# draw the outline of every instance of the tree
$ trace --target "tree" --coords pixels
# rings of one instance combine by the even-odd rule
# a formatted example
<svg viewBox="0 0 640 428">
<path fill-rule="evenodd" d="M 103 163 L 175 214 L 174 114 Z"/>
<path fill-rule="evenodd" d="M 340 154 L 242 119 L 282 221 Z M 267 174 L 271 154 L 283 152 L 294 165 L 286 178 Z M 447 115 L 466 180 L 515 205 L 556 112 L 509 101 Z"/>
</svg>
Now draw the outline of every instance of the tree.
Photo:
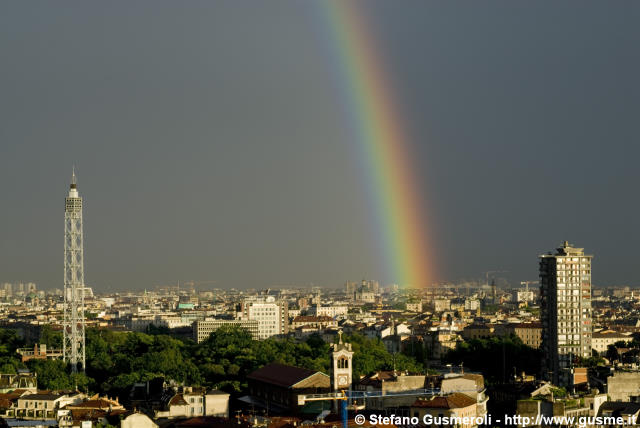
<svg viewBox="0 0 640 428">
<path fill-rule="evenodd" d="M 62 331 L 56 331 L 52 329 L 50 325 L 42 325 L 40 331 L 39 343 L 44 344 L 49 348 L 57 349 L 61 349 L 63 345 L 62 346 L 63 336 Z"/>
<path fill-rule="evenodd" d="M 462 364 L 470 369 L 481 371 L 489 381 L 496 382 L 506 381 L 509 374 L 523 371 L 531 373 L 539 373 L 541 369 L 542 352 L 538 349 L 531 348 L 523 344 L 517 336 L 508 336 L 504 337 L 496 337 L 489 339 L 473 339 L 467 342 L 461 342 L 445 356 L 444 361 L 456 365 Z"/>
<path fill-rule="evenodd" d="M 611 362 L 619 360 L 620 356 L 618 352 L 617 347 L 614 345 L 608 345 L 606 354 L 606 358 Z"/>
</svg>

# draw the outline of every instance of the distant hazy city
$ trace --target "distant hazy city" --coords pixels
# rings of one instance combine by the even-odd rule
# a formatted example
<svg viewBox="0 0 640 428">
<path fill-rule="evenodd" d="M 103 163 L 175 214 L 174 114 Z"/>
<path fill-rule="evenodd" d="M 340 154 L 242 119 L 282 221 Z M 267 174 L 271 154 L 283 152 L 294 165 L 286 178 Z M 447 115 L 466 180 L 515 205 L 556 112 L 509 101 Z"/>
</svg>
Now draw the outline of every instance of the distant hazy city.
<svg viewBox="0 0 640 428">
<path fill-rule="evenodd" d="M 567 241 L 547 253 L 530 259 L 539 265 L 539 279 L 510 284 L 500 278 L 501 271 L 485 271 L 485 282 L 435 285 L 421 289 L 403 289 L 396 285 L 381 285 L 374 279 L 346 280 L 342 288 L 305 287 L 257 290 L 222 290 L 205 281 L 186 281 L 141 292 L 95 293 L 84 283 L 83 242 L 83 201 L 74 171 L 64 206 L 64 289 L 40 290 L 34 282 L 1 283 L 0 414 L 6 426 L 110 427 L 281 426 L 391 425 L 400 426 L 634 426 L 640 410 L 640 290 L 628 287 L 591 287 L 591 255 Z"/>
</svg>

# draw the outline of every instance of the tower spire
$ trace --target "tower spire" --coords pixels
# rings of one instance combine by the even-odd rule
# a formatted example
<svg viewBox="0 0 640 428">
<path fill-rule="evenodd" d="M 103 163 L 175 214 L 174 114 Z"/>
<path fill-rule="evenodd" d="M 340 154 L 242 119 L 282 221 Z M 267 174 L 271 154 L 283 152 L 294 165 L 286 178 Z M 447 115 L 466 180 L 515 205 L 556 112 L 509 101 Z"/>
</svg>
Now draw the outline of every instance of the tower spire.
<svg viewBox="0 0 640 428">
<path fill-rule="evenodd" d="M 84 282 L 83 251 L 82 200 L 76 187 L 75 166 L 72 170 L 72 178 L 69 192 L 65 202 L 65 215 L 64 268 L 64 303 L 63 358 L 65 362 L 69 362 L 73 373 L 77 373 L 78 369 L 85 370 L 85 323 L 84 300 L 85 287 Z"/>
<path fill-rule="evenodd" d="M 73 189 L 77 188 L 77 181 L 75 173 L 75 166 L 76 165 L 72 166 L 72 176 L 71 181 L 70 188 Z"/>
</svg>

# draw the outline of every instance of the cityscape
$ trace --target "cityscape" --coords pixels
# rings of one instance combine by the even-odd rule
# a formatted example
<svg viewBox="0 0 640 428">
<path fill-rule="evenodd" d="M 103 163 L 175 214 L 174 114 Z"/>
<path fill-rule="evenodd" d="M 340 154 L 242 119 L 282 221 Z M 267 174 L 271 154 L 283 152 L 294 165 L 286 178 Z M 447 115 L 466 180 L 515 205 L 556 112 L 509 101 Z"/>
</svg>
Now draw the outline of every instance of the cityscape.
<svg viewBox="0 0 640 428">
<path fill-rule="evenodd" d="M 138 428 L 347 428 L 364 427 L 435 428 L 523 427 L 612 428 L 640 426 L 640 278 L 635 267 L 639 232 L 636 215 L 637 150 L 639 3 L 539 2 L 535 4 L 355 1 L 187 2 L 82 3 L 64 0 L 54 5 L 7 2 L 0 5 L 0 50 L 7 63 L 1 81 L 0 180 L 5 207 L 0 214 L 0 427 Z"/>
<path fill-rule="evenodd" d="M 97 293 L 84 284 L 83 243 L 83 199 L 73 170 L 64 210 L 64 289 L 43 291 L 34 283 L 2 283 L 1 325 L 3 338 L 2 418 L 29 426 L 201 426 L 236 425 L 257 426 L 349 424 L 349 418 L 371 416 L 363 422 L 372 425 L 416 425 L 422 421 L 468 427 L 484 425 L 577 425 L 607 417 L 624 417 L 624 425 L 633 425 L 640 408 L 640 320 L 640 290 L 627 287 L 593 288 L 591 278 L 592 255 L 564 240 L 558 248 L 538 257 L 540 280 L 497 286 L 500 271 L 486 272 L 486 282 L 436 285 L 419 290 L 381 284 L 374 279 L 348 280 L 339 288 L 308 287 L 255 290 L 226 290 L 212 287 L 207 281 L 188 281 L 141 292 Z M 615 425 L 606 419 L 589 425 Z"/>
</svg>

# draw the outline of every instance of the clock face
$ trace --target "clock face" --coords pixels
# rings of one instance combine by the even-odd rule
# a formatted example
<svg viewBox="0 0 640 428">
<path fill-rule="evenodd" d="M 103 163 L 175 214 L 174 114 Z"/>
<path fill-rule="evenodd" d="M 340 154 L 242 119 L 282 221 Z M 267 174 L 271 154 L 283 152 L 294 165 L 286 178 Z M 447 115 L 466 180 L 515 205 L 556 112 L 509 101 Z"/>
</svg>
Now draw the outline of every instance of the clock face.
<svg viewBox="0 0 640 428">
<path fill-rule="evenodd" d="M 346 376 L 339 376 L 338 379 L 338 384 L 341 385 L 347 385 L 348 383 L 348 377 Z"/>
</svg>

